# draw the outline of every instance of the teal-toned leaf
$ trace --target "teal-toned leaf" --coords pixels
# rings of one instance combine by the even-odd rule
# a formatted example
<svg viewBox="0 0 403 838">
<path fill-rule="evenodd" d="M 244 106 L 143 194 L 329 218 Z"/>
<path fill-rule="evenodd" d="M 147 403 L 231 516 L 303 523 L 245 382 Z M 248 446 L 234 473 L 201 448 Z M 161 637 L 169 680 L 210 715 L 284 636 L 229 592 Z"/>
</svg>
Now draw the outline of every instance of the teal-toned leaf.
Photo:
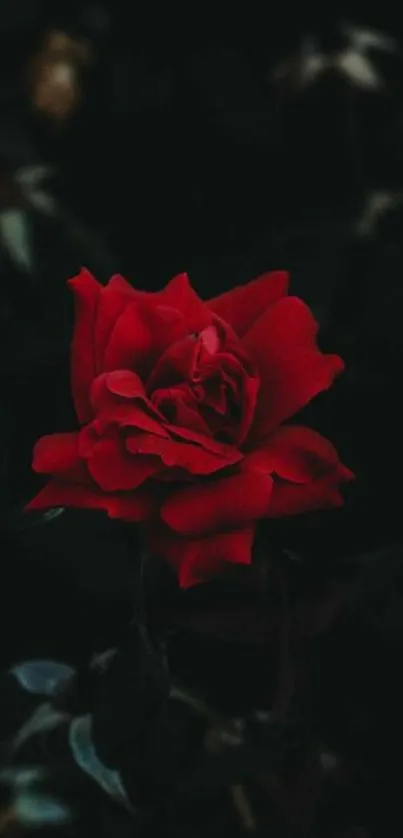
<svg viewBox="0 0 403 838">
<path fill-rule="evenodd" d="M 86 715 L 75 719 L 70 723 L 69 738 L 69 742 L 72 754 L 78 766 L 98 784 L 106 793 L 125 806 L 129 806 L 127 795 L 119 773 L 106 767 L 100 760 L 96 753 L 92 738 L 92 715 Z"/>
<path fill-rule="evenodd" d="M 53 696 L 59 691 L 60 687 L 71 679 L 75 675 L 75 670 L 67 664 L 49 660 L 33 660 L 18 665 L 12 668 L 11 672 L 18 681 L 23 689 L 31 693 L 40 695 Z"/>
</svg>

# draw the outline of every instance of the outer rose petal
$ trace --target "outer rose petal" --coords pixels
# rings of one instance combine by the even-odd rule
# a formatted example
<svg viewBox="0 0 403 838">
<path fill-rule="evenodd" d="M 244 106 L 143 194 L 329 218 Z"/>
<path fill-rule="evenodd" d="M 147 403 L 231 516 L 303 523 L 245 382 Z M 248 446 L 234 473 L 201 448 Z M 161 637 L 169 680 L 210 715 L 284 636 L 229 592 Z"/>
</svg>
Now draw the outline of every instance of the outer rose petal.
<svg viewBox="0 0 403 838">
<path fill-rule="evenodd" d="M 103 371 L 126 370 L 142 371 L 145 359 L 152 348 L 152 338 L 149 326 L 140 303 L 134 301 L 124 307 L 123 311 L 115 322 L 103 354 Z"/>
<path fill-rule="evenodd" d="M 209 301 L 208 304 L 212 311 L 225 321 L 230 324 L 239 337 L 243 336 L 261 316 L 264 311 L 287 294 L 289 277 L 287 271 L 272 271 L 264 274 L 243 286 L 237 287 Z"/>
<path fill-rule="evenodd" d="M 271 435 L 265 445 L 245 457 L 243 465 L 244 469 L 266 473 L 274 473 L 283 479 L 292 483 L 307 483 L 332 471 L 339 465 L 339 459 L 336 449 L 328 440 L 312 429 L 303 426 L 292 425 L 281 427 Z"/>
<path fill-rule="evenodd" d="M 41 438 L 36 442 L 33 453 L 33 470 L 39 473 L 50 474 L 69 470 L 77 466 L 80 460 L 78 452 L 78 433 L 60 433 L 45 436 Z"/>
<path fill-rule="evenodd" d="M 108 284 L 108 288 L 126 297 L 137 298 L 137 295 L 143 293 L 138 291 L 134 288 L 130 284 L 124 277 L 119 274 L 114 274 L 110 279 Z"/>
<path fill-rule="evenodd" d="M 329 508 L 342 506 L 344 501 L 339 489 L 341 484 L 353 479 L 354 475 L 345 467 L 340 464 L 334 471 L 309 483 L 303 484 L 294 484 L 281 481 L 274 481 L 272 496 L 267 518 L 274 518 L 301 514 Z"/>
<path fill-rule="evenodd" d="M 209 483 L 187 487 L 171 494 L 161 508 L 161 518 L 173 530 L 184 536 L 197 537 L 233 529 L 233 527 L 242 528 L 267 515 L 269 509 L 273 482 L 268 474 L 241 472 L 239 474 Z"/>
<path fill-rule="evenodd" d="M 335 355 L 325 355 L 320 352 L 316 343 L 318 326 L 309 309 L 299 298 L 288 297 L 280 300 L 263 314 L 243 339 L 242 343 L 260 373 L 261 383 L 254 421 L 247 444 L 252 443 L 252 448 L 285 420 L 295 414 L 318 394 L 329 387 L 338 373 L 342 372 L 344 365 L 341 359 Z"/>
<path fill-rule="evenodd" d="M 135 370 L 145 377 L 152 369 L 154 364 L 169 346 L 189 334 L 203 329 L 206 324 L 210 326 L 211 316 L 209 310 L 191 289 L 187 281 L 177 283 L 173 280 L 165 290 L 174 282 L 174 289 L 171 294 L 149 294 L 145 292 L 138 292 L 133 301 L 128 296 L 128 302 L 111 330 L 103 356 L 103 371 L 110 371 L 125 368 Z M 155 298 L 159 297 L 159 302 Z"/>
<path fill-rule="evenodd" d="M 79 275 L 67 282 L 73 290 L 75 297 L 75 320 L 74 331 L 71 349 L 71 378 L 73 398 L 78 419 L 82 424 L 91 420 L 93 415 L 90 400 L 90 390 L 92 382 L 97 373 L 94 340 L 94 332 L 99 301 L 103 288 L 87 270 L 82 269 Z"/>
<path fill-rule="evenodd" d="M 210 324 L 212 320 L 208 307 L 198 296 L 191 286 L 187 274 L 183 273 L 176 276 L 159 292 L 150 292 L 132 288 L 124 278 L 118 275 L 113 276 L 108 285 L 113 291 L 126 295 L 134 301 L 142 303 L 145 310 L 160 310 L 161 312 L 176 311 L 181 314 L 181 319 L 186 321 L 189 327 L 188 332 L 200 332 Z M 182 336 L 188 333 L 184 331 Z"/>
<path fill-rule="evenodd" d="M 165 287 L 162 291 L 157 294 L 151 295 L 154 299 L 153 305 L 157 304 L 159 306 L 175 309 L 181 313 L 187 325 L 187 332 L 184 333 L 200 332 L 211 324 L 212 320 L 210 312 L 207 306 L 198 296 L 191 286 L 187 273 L 182 273 L 173 278 Z"/>
<path fill-rule="evenodd" d="M 177 574 L 181 588 L 186 588 L 209 580 L 223 570 L 229 563 L 238 564 L 250 564 L 252 560 L 252 550 L 254 535 L 254 527 L 215 535 L 192 541 L 174 537 L 164 528 L 151 531 L 148 537 L 149 547 L 154 553 L 169 562 Z"/>
<path fill-rule="evenodd" d="M 148 492 L 142 489 L 122 495 L 102 493 L 83 486 L 65 483 L 52 479 L 36 497 L 32 499 L 26 507 L 27 511 L 38 511 L 54 507 L 73 507 L 77 508 L 105 510 L 110 517 L 136 523 L 142 522 L 149 519 L 153 510 L 153 501 Z"/>
<path fill-rule="evenodd" d="M 127 282 L 121 278 L 121 282 L 116 282 L 116 278 L 112 278 L 107 285 L 102 291 L 99 302 L 94 337 L 97 371 L 99 373 L 104 371 L 104 364 L 105 352 L 108 345 L 111 334 L 117 321 L 133 300 L 134 292 L 130 293 L 132 290 Z"/>
<path fill-rule="evenodd" d="M 143 304 L 147 313 L 150 330 L 152 334 L 152 345 L 147 367 L 148 375 L 152 372 L 154 366 L 169 347 L 191 334 L 197 334 L 201 332 L 212 324 L 212 315 L 208 307 L 197 295 L 190 285 L 186 273 L 173 278 L 161 292 L 152 294 L 143 292 Z"/>
<path fill-rule="evenodd" d="M 56 475 L 64 481 L 77 483 L 85 486 L 92 482 L 85 463 L 80 456 L 79 445 L 80 433 L 66 433 L 46 436 L 38 440 L 34 448 L 32 468 L 35 472 L 51 475 Z"/>
<path fill-rule="evenodd" d="M 101 437 L 96 444 L 87 460 L 88 469 L 95 482 L 103 491 L 112 492 L 132 490 L 136 489 L 149 478 L 161 470 L 161 464 L 158 458 L 154 456 L 134 456 L 124 449 L 124 441 L 116 434 Z"/>
<path fill-rule="evenodd" d="M 123 294 L 129 305 L 141 315 L 143 326 L 147 329 L 149 337 L 148 349 L 144 344 L 143 366 L 138 366 L 132 357 L 131 363 L 122 363 L 122 349 L 126 344 L 127 336 L 126 331 L 130 318 L 125 312 L 123 316 L 129 318 L 119 328 L 119 334 L 110 337 L 114 342 L 112 349 L 108 346 L 104 368 L 109 370 L 125 367 L 138 370 L 146 369 L 149 374 L 154 364 L 165 350 L 173 343 L 192 333 L 197 333 L 212 324 L 212 316 L 210 310 L 191 287 L 187 274 L 180 274 L 172 279 L 160 292 L 149 292 L 132 289 L 130 294 L 124 279 L 115 276 L 111 281 L 114 293 Z"/>
</svg>

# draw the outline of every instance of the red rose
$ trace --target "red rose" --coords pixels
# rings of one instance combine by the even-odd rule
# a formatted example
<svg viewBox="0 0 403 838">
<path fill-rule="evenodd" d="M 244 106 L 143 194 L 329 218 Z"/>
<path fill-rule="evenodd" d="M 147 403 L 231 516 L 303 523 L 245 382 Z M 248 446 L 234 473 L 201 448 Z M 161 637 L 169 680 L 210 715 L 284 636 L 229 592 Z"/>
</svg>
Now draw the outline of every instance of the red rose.
<svg viewBox="0 0 403 838">
<path fill-rule="evenodd" d="M 177 276 L 159 294 L 137 291 L 118 275 L 104 288 L 85 270 L 70 282 L 77 303 L 71 362 L 72 388 L 80 430 L 45 436 L 35 446 L 33 468 L 53 479 L 28 506 L 34 510 L 63 505 L 106 510 L 110 516 L 144 524 L 149 548 L 167 559 L 177 570 L 181 586 L 186 587 L 215 575 L 226 562 L 249 563 L 256 522 L 261 518 L 289 515 L 343 504 L 339 486 L 353 475 L 342 465 L 332 444 L 311 429 L 283 423 L 329 386 L 344 366 L 338 355 L 323 355 L 316 346 L 317 325 L 308 309 L 300 299 L 287 296 L 287 275 L 283 272 L 270 273 L 204 304 L 193 291 L 185 274 Z"/>
</svg>

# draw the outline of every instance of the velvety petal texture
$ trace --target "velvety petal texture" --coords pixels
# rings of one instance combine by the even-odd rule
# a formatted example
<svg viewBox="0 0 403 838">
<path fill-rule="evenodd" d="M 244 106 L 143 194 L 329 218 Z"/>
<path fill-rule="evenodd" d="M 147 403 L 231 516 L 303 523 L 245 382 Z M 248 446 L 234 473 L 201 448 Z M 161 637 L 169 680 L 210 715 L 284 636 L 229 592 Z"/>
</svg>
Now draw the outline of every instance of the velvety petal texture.
<svg viewBox="0 0 403 838">
<path fill-rule="evenodd" d="M 265 438 L 283 422 L 291 417 L 305 406 L 317 395 L 331 386 L 337 374 L 343 372 L 344 364 L 337 355 L 325 355 L 320 352 L 316 342 L 318 326 L 309 309 L 299 298 L 287 297 L 280 300 L 262 314 L 243 338 L 243 346 L 259 370 L 261 383 L 260 396 L 255 415 L 250 441 L 251 446 Z"/>
<path fill-rule="evenodd" d="M 284 271 L 276 271 L 270 273 L 266 273 L 246 285 L 238 287 L 211 300 L 208 304 L 212 311 L 216 314 L 225 322 L 231 325 L 237 335 L 241 337 L 248 332 L 263 313 L 276 302 L 287 294 L 289 280 L 288 273 Z"/>
<path fill-rule="evenodd" d="M 208 581 L 227 567 L 228 563 L 249 565 L 252 560 L 252 550 L 254 538 L 254 527 L 222 533 L 218 533 L 211 536 L 194 539 L 185 538 L 181 539 L 172 535 L 168 528 L 159 527 L 148 533 L 148 544 L 155 554 L 163 556 L 177 573 L 179 583 L 182 588 L 187 588 Z"/>
<path fill-rule="evenodd" d="M 344 366 L 339 356 L 322 354 L 316 342 L 318 327 L 309 309 L 297 298 L 287 296 L 288 276 L 283 270 L 270 273 L 205 303 L 194 292 L 186 274 L 179 274 L 158 294 L 135 289 L 123 277 L 116 275 L 103 287 L 85 268 L 69 283 L 74 295 L 76 316 L 71 349 L 71 383 L 78 425 L 76 430 L 45 436 L 35 444 L 33 470 L 48 476 L 49 481 L 28 506 L 29 511 L 65 506 L 107 511 L 108 516 L 143 525 L 149 550 L 165 558 L 175 570 L 182 588 L 208 580 L 231 564 L 250 564 L 256 525 L 260 519 L 299 514 L 343 504 L 340 487 L 354 476 L 341 462 L 333 445 L 310 428 L 286 423 L 319 393 L 328 388 Z"/>
</svg>

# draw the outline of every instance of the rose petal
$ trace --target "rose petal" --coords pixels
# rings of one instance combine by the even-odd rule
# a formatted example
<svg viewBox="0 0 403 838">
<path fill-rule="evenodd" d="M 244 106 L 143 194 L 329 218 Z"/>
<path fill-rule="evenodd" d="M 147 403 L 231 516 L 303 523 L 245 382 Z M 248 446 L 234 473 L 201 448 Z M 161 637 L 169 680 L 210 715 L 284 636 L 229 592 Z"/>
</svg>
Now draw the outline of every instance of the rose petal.
<svg viewBox="0 0 403 838">
<path fill-rule="evenodd" d="M 335 355 L 325 355 L 320 352 L 316 343 L 318 326 L 307 306 L 299 298 L 289 297 L 280 300 L 267 311 L 244 337 L 242 343 L 260 373 L 261 383 L 254 421 L 248 440 L 253 447 L 284 421 L 304 407 L 311 399 L 331 385 L 336 375 L 343 371 L 344 365 L 341 359 Z"/>
<path fill-rule="evenodd" d="M 188 335 L 170 345 L 169 345 L 158 359 L 147 382 L 146 387 L 148 393 L 152 393 L 156 389 L 164 388 L 187 381 L 192 381 L 195 371 L 198 359 L 199 341 L 192 336 Z"/>
<path fill-rule="evenodd" d="M 147 520 L 153 512 L 153 501 L 147 490 L 140 489 L 122 496 L 100 493 L 83 486 L 65 483 L 55 480 L 49 482 L 40 493 L 25 506 L 27 511 L 37 511 L 54 507 L 70 507 L 99 510 L 104 510 L 108 513 L 109 517 L 137 523 Z"/>
<path fill-rule="evenodd" d="M 235 450 L 233 446 L 223 442 L 221 442 L 187 427 L 181 427 L 178 425 L 167 424 L 165 426 L 167 430 L 172 436 L 181 440 L 185 440 L 214 453 L 228 464 L 241 460 L 243 455 Z"/>
<path fill-rule="evenodd" d="M 161 517 L 168 526 L 182 535 L 196 537 L 232 529 L 235 525 L 238 529 L 248 525 L 254 521 L 267 515 L 270 505 L 270 500 L 273 482 L 269 475 L 247 472 L 224 478 L 209 484 L 196 485 L 182 489 L 171 494 L 161 508 Z"/>
<path fill-rule="evenodd" d="M 100 436 L 96 428 L 96 423 L 95 421 L 83 427 L 80 432 L 78 438 L 78 450 L 80 457 L 86 460 L 92 453 L 96 444 L 99 442 Z"/>
<path fill-rule="evenodd" d="M 78 446 L 78 433 L 60 433 L 45 436 L 39 439 L 36 443 L 33 453 L 33 470 L 39 473 L 51 474 L 65 471 L 75 467 L 79 461 Z"/>
<path fill-rule="evenodd" d="M 340 464 L 334 471 L 309 483 L 303 484 L 287 483 L 280 480 L 275 480 L 269 509 L 266 517 L 273 518 L 295 515 L 335 507 L 343 506 L 344 502 L 343 497 L 340 491 L 340 486 L 354 477 L 350 471 Z"/>
<path fill-rule="evenodd" d="M 184 303 L 181 284 L 179 284 L 176 307 L 163 303 L 163 291 L 159 295 L 142 292 L 136 293 L 133 303 L 128 298 L 128 303 L 114 325 L 104 352 L 103 369 L 107 371 L 125 368 L 136 371 L 145 376 L 149 374 L 155 363 L 168 347 L 195 330 L 201 322 L 204 325 L 211 314 L 207 308 L 188 287 L 192 299 L 198 300 L 197 312 L 191 311 L 192 307 Z M 159 296 L 159 302 L 155 299 Z"/>
<path fill-rule="evenodd" d="M 120 496 L 116 495 L 108 496 L 108 503 L 106 509 L 110 518 L 138 523 L 148 521 L 155 513 L 155 501 L 152 495 L 146 487 L 141 487 L 134 492 L 127 493 Z"/>
<path fill-rule="evenodd" d="M 152 346 L 152 336 L 140 302 L 135 301 L 129 303 L 124 309 L 116 321 L 110 333 L 109 339 L 104 351 L 103 364 L 104 371 L 112 371 L 126 369 L 137 372 L 143 370 L 144 362 Z"/>
<path fill-rule="evenodd" d="M 157 409 L 153 406 L 148 398 L 142 382 L 139 376 L 134 372 L 127 370 L 114 370 L 116 371 L 101 374 L 94 380 L 91 391 L 91 398 L 93 409 L 96 413 L 108 408 L 109 405 L 112 408 L 117 405 L 130 404 L 144 404 L 144 406 L 158 417 L 162 418 Z"/>
<path fill-rule="evenodd" d="M 149 456 L 134 456 L 125 450 L 123 440 L 114 434 L 100 439 L 93 449 L 87 460 L 88 469 L 92 477 L 102 490 L 109 492 L 132 490 L 136 489 L 150 477 L 161 469 L 161 463 L 157 457 Z"/>
<path fill-rule="evenodd" d="M 91 482 L 85 462 L 81 458 L 79 448 L 79 433 L 64 433 L 46 436 L 38 440 L 33 450 L 33 470 L 39 473 L 59 476 L 64 480 L 87 485 Z"/>
<path fill-rule="evenodd" d="M 137 374 L 128 370 L 115 370 L 107 374 L 105 380 L 108 390 L 116 395 L 121 396 L 124 398 L 146 398 L 146 394 L 141 380 Z"/>
<path fill-rule="evenodd" d="M 96 418 L 92 424 L 100 436 L 113 425 L 121 427 L 134 427 L 144 431 L 168 438 L 168 433 L 163 429 L 164 418 L 146 397 L 141 381 L 136 374 L 125 371 L 118 371 L 100 375 L 93 383 L 91 394 L 91 400 Z"/>
<path fill-rule="evenodd" d="M 140 378 L 136 373 L 128 371 L 116 371 L 99 375 L 93 382 L 91 389 L 91 400 L 93 411 L 97 414 L 109 404 L 114 407 L 117 404 L 122 404 L 122 399 L 133 399 L 146 400 L 147 398 Z M 122 396 L 118 400 L 113 396 Z"/>
<path fill-rule="evenodd" d="M 181 273 L 171 279 L 163 289 L 157 292 L 150 292 L 134 288 L 118 274 L 112 277 L 109 284 L 113 289 L 130 297 L 143 305 L 145 310 L 159 313 L 162 319 L 171 320 L 174 316 L 175 312 L 179 313 L 181 322 L 186 322 L 189 332 L 199 332 L 211 324 L 211 314 L 207 306 L 198 296 L 191 286 L 187 273 Z M 183 331 L 182 337 L 188 332 Z"/>
<path fill-rule="evenodd" d="M 116 292 L 123 296 L 132 298 L 133 299 L 137 299 L 138 295 L 146 292 L 137 291 L 121 274 L 114 274 L 110 279 L 108 284 L 108 288 L 112 291 Z"/>
<path fill-rule="evenodd" d="M 209 436 L 209 430 L 207 425 L 204 420 L 194 407 L 186 403 L 186 401 L 178 398 L 172 403 L 168 403 L 169 408 L 174 410 L 175 415 L 174 419 L 176 426 L 187 428 L 203 437 Z M 164 408 L 164 401 L 162 400 L 160 404 L 162 410 Z"/>
<path fill-rule="evenodd" d="M 191 286 L 188 276 L 185 272 L 174 277 L 157 296 L 159 297 L 155 302 L 159 305 L 176 309 L 182 314 L 184 322 L 187 324 L 187 333 L 200 332 L 212 324 L 212 318 L 208 307 L 198 296 Z"/>
<path fill-rule="evenodd" d="M 168 439 L 142 433 L 134 433 L 127 436 L 126 445 L 128 450 L 134 454 L 158 456 L 165 466 L 183 469 L 191 474 L 200 475 L 206 475 L 214 473 L 238 462 L 243 457 L 240 453 L 229 447 L 225 457 L 215 453 L 200 446 L 178 442 L 176 440 Z"/>
<path fill-rule="evenodd" d="M 148 535 L 148 543 L 150 548 L 155 554 L 168 561 L 177 573 L 181 588 L 187 588 L 200 583 L 205 582 L 217 575 L 230 563 L 239 564 L 250 564 L 252 560 L 252 550 L 254 535 L 254 527 L 225 533 L 221 533 L 194 541 L 186 540 L 173 536 L 164 527 L 160 529 L 153 529 Z"/>
<path fill-rule="evenodd" d="M 243 380 L 242 407 L 242 419 L 239 427 L 236 431 L 235 439 L 238 446 L 242 446 L 244 442 L 247 438 L 254 419 L 260 386 L 260 379 L 256 377 L 250 377 L 246 375 Z"/>
<path fill-rule="evenodd" d="M 72 288 L 75 298 L 75 322 L 71 350 L 71 378 L 73 398 L 78 419 L 82 424 L 92 419 L 92 410 L 90 400 L 90 390 L 92 382 L 97 373 L 94 342 L 94 333 L 99 301 L 103 288 L 87 270 L 82 269 L 79 275 L 69 280 L 68 284 Z"/>
<path fill-rule="evenodd" d="M 142 405 L 118 404 L 116 406 L 101 412 L 95 421 L 94 424 L 100 436 L 113 425 L 123 428 L 134 428 L 165 438 L 170 438 L 164 429 Z"/>
<path fill-rule="evenodd" d="M 273 271 L 260 276 L 253 281 L 243 286 L 237 287 L 209 301 L 208 305 L 215 314 L 230 324 L 239 337 L 243 336 L 261 316 L 263 312 L 287 294 L 289 276 L 286 271 Z"/>
<path fill-rule="evenodd" d="M 152 336 L 150 351 L 146 358 L 144 366 L 150 374 L 155 364 L 167 348 L 189 335 L 200 332 L 212 324 L 212 315 L 206 304 L 200 299 L 192 288 L 186 274 L 180 274 L 172 279 L 160 292 L 154 293 L 140 291 L 136 294 L 149 330 Z"/>
<path fill-rule="evenodd" d="M 203 347 L 205 351 L 210 355 L 215 355 L 218 351 L 220 347 L 221 343 L 219 336 L 218 330 L 216 326 L 212 325 L 203 330 L 200 334 L 200 340 Z"/>
<path fill-rule="evenodd" d="M 335 469 L 339 462 L 338 454 L 332 443 L 312 429 L 302 426 L 291 426 L 282 427 L 273 433 L 265 445 L 260 449 L 249 454 L 245 457 L 243 465 L 244 469 L 266 473 L 275 473 L 283 479 L 293 483 L 306 483 L 318 478 Z"/>
<path fill-rule="evenodd" d="M 128 283 L 122 278 L 113 277 L 102 291 L 99 301 L 94 336 L 95 351 L 97 371 L 99 373 L 104 371 L 104 364 L 105 352 L 107 347 L 113 330 L 117 321 L 131 302 L 133 302 L 133 295 L 132 290 Z"/>
</svg>

